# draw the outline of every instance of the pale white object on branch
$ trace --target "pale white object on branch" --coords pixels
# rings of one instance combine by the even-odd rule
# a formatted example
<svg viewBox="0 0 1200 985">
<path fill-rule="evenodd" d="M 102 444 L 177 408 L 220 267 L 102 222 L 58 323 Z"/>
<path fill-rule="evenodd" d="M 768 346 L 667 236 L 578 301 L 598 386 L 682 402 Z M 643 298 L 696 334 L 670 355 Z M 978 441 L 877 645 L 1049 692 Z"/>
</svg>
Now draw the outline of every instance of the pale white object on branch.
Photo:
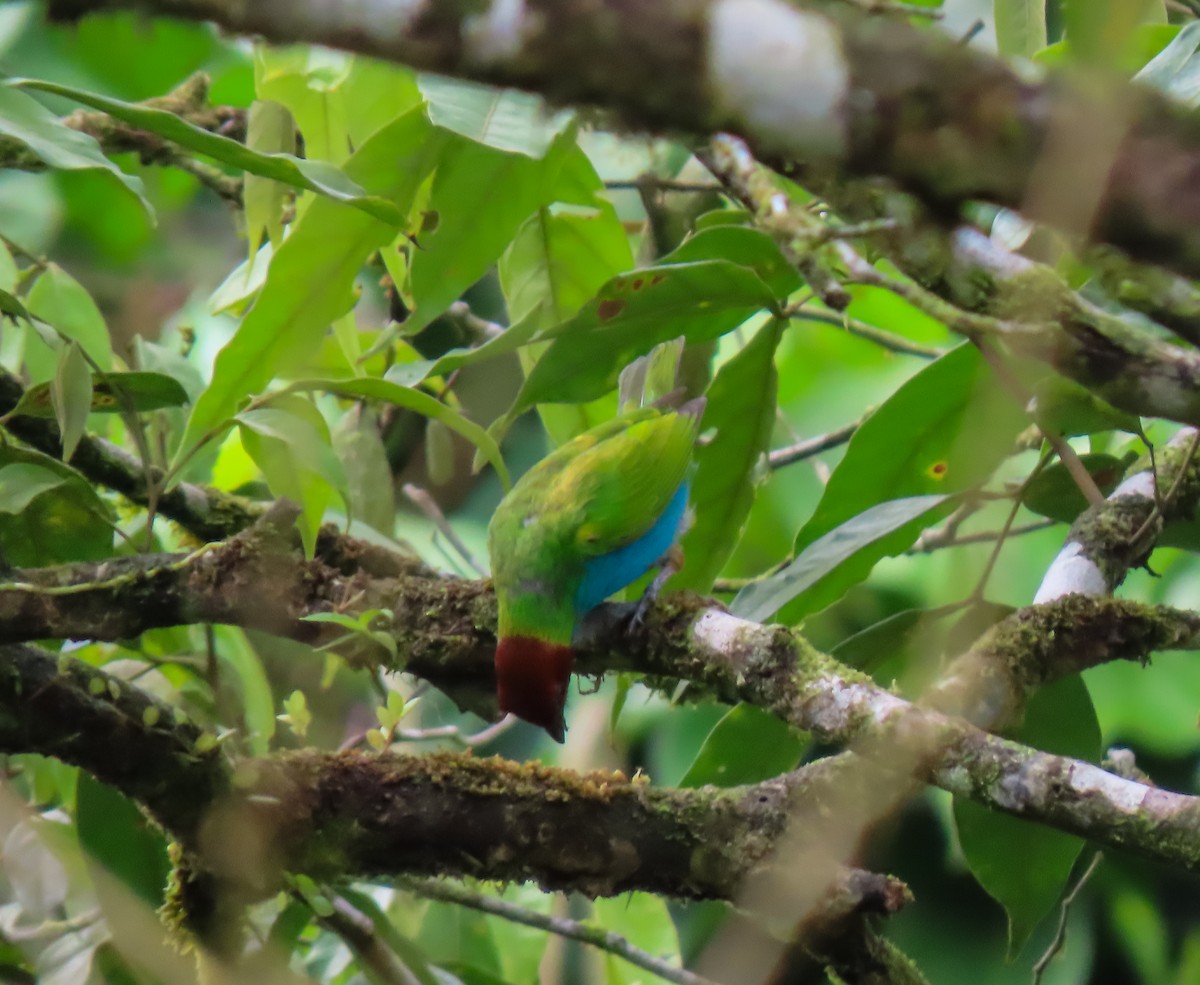
<svg viewBox="0 0 1200 985">
<path fill-rule="evenodd" d="M 709 29 L 709 68 L 713 90 L 722 104 L 745 123 L 762 145 L 791 148 L 803 143 L 809 154 L 842 154 L 846 148 L 845 104 L 849 88 L 849 74 L 839 33 L 830 21 L 820 15 L 796 9 L 781 0 L 719 0 L 711 11 Z"/>
</svg>

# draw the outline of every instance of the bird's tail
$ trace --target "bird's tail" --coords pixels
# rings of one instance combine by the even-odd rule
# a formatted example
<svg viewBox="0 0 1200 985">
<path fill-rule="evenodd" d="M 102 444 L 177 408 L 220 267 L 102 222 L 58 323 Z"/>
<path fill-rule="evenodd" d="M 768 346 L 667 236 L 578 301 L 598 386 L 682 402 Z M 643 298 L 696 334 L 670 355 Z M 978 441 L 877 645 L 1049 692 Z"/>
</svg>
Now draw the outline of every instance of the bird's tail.
<svg viewBox="0 0 1200 985">
<path fill-rule="evenodd" d="M 519 635 L 500 638 L 496 652 L 495 663 L 499 707 L 502 713 L 511 713 L 524 720 L 541 727 L 556 741 L 563 742 L 565 734 L 564 707 L 574 660 L 572 648 L 565 645 L 553 643 L 530 636 Z"/>
</svg>

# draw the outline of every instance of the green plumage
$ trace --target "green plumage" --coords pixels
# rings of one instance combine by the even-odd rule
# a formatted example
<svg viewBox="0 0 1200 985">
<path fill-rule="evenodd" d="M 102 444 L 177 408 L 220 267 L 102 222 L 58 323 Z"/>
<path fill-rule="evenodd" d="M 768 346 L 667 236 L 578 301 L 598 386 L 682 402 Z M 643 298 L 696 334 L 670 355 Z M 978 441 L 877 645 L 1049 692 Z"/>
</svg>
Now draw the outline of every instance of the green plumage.
<svg viewBox="0 0 1200 985">
<path fill-rule="evenodd" d="M 627 546 L 648 532 L 665 510 L 685 478 L 699 424 L 699 407 L 692 405 L 680 410 L 640 409 L 588 431 L 559 448 L 526 473 L 500 505 L 489 527 L 489 546 L 499 607 L 499 636 L 527 635 L 551 642 L 568 644 L 578 615 L 574 603 L 589 560 Z"/>
</svg>

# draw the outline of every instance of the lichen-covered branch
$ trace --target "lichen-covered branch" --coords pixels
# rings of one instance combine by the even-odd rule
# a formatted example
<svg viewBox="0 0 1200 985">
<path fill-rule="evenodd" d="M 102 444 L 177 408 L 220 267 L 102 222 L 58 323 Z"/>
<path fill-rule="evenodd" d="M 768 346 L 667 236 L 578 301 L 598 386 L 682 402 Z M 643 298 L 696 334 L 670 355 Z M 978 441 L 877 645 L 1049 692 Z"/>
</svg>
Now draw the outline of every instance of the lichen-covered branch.
<svg viewBox="0 0 1200 985">
<path fill-rule="evenodd" d="M 936 224 L 913 220 L 911 205 L 901 210 L 910 220 L 872 237 L 918 284 L 883 275 L 845 243 L 837 240 L 838 228 L 792 204 L 771 171 L 755 159 L 743 141 L 723 134 L 703 156 L 708 166 L 738 200 L 754 211 L 757 224 L 771 235 L 826 304 L 845 306 L 850 296 L 833 272 L 844 270 L 843 278 L 893 291 L 961 335 L 979 344 L 1001 343 L 1017 354 L 1038 360 L 1116 406 L 1134 414 L 1200 425 L 1200 355 L 1135 327 L 1079 297 L 1054 269 L 1010 252 L 974 228 L 962 227 L 949 234 Z M 819 182 L 817 188 L 854 218 L 881 213 L 880 195 L 867 194 L 859 182 Z"/>
<path fill-rule="evenodd" d="M 599 104 L 619 110 L 632 124 L 705 133 L 726 129 L 741 133 L 763 152 L 858 173 L 889 176 L 942 209 L 978 198 L 1025 210 L 1032 218 L 1112 243 L 1140 259 L 1158 262 L 1192 276 L 1200 270 L 1200 195 L 1190 177 L 1200 156 L 1200 123 L 1194 115 L 1140 85 L 1058 76 L 1044 82 L 1027 81 L 1000 61 L 936 31 L 915 29 L 901 20 L 873 20 L 851 5 L 823 0 L 697 0 L 668 4 L 535 0 L 522 4 L 457 0 L 424 5 L 398 0 L 332 5 L 320 0 L 265 0 L 253 4 L 222 0 L 50 0 L 51 15 L 70 20 L 101 10 L 135 6 L 150 13 L 202 20 L 278 42 L 306 42 L 336 46 L 475 81 L 526 88 L 559 103 Z M 1079 127 L 1077 120 L 1110 120 L 1112 125 Z M 1084 181 L 1077 172 L 1080 160 L 1092 165 Z"/>
<path fill-rule="evenodd" d="M 813 649 L 793 630 L 739 620 L 695 597 L 677 596 L 655 604 L 641 633 L 623 631 L 622 610 L 612 605 L 598 611 L 578 652 L 578 670 L 587 675 L 632 668 L 656 679 L 684 680 L 725 702 L 748 701 L 829 742 L 882 750 L 908 748 L 915 775 L 993 806 L 1193 869 L 1200 862 L 1185 846 L 1196 840 L 1200 801 L 1119 779 L 1087 764 L 1038 752 L 988 734 L 963 719 L 909 703 Z M 202 621 L 229 622 L 315 643 L 325 640 L 332 627 L 301 621 L 307 613 L 390 608 L 398 657 L 391 665 L 432 681 L 463 704 L 488 715 L 493 706 L 494 598 L 487 583 L 415 576 L 373 578 L 360 571 L 348 575 L 319 560 L 301 562 L 277 528 L 260 526 L 230 541 L 182 557 L 113 559 L 104 564 L 18 572 L 15 580 L 0 584 L 0 639 L 11 641 L 58 636 L 121 639 L 158 627 Z M 956 711 L 977 715 L 989 725 L 999 720 L 1014 701 L 1010 666 L 1044 667 L 1046 677 L 1106 659 L 1144 659 L 1154 649 L 1200 646 L 1200 618 L 1191 613 L 1103 599 L 1063 600 L 1019 615 L 984 637 L 976 650 L 981 666 L 1003 666 L 999 686 L 974 690 Z M 387 651 L 366 636 L 347 645 L 349 658 L 372 666 L 387 662 Z M 1131 805 L 1156 812 L 1149 830 L 1142 825 Z M 1085 796 L 1087 811 L 1076 814 L 1063 806 Z M 1072 794 L 1071 777 L 1081 777 L 1086 789 Z M 1038 678 L 1031 670 L 1018 679 L 1031 688 Z"/>
</svg>

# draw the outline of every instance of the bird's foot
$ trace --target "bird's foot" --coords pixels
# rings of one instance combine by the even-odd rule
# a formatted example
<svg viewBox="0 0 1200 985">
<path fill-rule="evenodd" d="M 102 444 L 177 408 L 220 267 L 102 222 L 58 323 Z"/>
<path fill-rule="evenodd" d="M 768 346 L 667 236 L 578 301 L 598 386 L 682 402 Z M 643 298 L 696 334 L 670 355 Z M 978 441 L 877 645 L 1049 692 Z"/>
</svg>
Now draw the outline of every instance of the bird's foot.
<svg viewBox="0 0 1200 985">
<path fill-rule="evenodd" d="M 641 631 L 650 608 L 657 598 L 663 586 L 668 580 L 682 568 L 684 560 L 683 552 L 679 544 L 674 544 L 661 560 L 659 570 L 637 603 L 630 619 L 629 628 L 631 632 Z"/>
</svg>

